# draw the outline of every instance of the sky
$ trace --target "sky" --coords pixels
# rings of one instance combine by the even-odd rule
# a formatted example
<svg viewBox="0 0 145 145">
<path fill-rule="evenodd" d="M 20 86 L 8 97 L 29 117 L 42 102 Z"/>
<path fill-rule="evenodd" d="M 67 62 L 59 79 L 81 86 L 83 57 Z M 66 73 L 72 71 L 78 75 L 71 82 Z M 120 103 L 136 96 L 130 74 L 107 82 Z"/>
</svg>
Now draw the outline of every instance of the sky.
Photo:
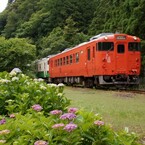
<svg viewBox="0 0 145 145">
<path fill-rule="evenodd" d="M 1 12 L 6 8 L 8 1 L 9 0 L 0 0 L 0 12 Z"/>
</svg>

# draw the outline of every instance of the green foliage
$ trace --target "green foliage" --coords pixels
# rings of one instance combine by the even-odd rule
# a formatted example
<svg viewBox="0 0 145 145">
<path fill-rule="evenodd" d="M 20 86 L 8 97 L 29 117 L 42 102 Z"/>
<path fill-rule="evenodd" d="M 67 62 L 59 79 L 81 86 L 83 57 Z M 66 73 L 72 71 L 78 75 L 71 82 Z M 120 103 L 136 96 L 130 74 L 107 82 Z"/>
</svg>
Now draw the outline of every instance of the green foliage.
<svg viewBox="0 0 145 145">
<path fill-rule="evenodd" d="M 8 114 L 16 112 L 21 112 L 21 114 L 25 114 L 30 107 L 35 104 L 40 104 L 43 108 L 44 111 L 47 112 L 56 108 L 57 109 L 65 109 L 69 104 L 69 100 L 68 100 L 64 97 L 63 90 L 63 86 L 52 85 L 48 85 L 40 80 L 34 79 L 34 80 L 23 74 L 17 74 L 13 72 L 9 73 L 3 72 L 5 73 L 0 73 L 0 114 Z"/>
<path fill-rule="evenodd" d="M 61 112 L 64 114 L 53 114 L 50 112 L 49 116 L 44 116 L 43 111 L 42 112 L 38 112 L 34 110 L 31 109 L 27 114 L 23 115 L 19 113 L 13 114 L 13 116 L 7 117 L 4 119 L 2 115 L 1 117 L 6 122 L 0 125 L 0 127 L 1 132 L 0 133 L 0 140 L 4 140 L 6 143 L 4 144 L 8 144 L 21 145 L 19 144 L 28 145 L 33 145 L 37 140 L 45 141 L 51 145 L 59 145 L 57 144 L 66 145 L 64 144 L 73 145 L 78 145 L 76 144 L 85 145 L 135 145 L 139 145 L 139 143 L 137 143 L 137 137 L 134 133 L 130 133 L 127 131 L 122 131 L 118 133 L 113 131 L 113 129 L 108 125 L 101 121 L 101 117 L 95 115 L 91 112 L 86 112 L 83 110 L 77 110 L 77 112 L 70 113 L 75 116 L 72 120 L 66 119 L 62 119 L 61 120 L 62 116 L 70 114 L 69 111 L 65 112 Z M 100 122 L 103 124 L 95 124 L 95 122 Z M 68 126 L 71 125 L 74 127 L 67 128 L 66 126 Z M 51 111 L 55 111 L 57 110 L 53 110 Z M 69 107 L 68 110 L 70 109 Z"/>
<path fill-rule="evenodd" d="M 137 135 L 133 133 L 129 133 L 127 127 L 125 131 L 115 132 L 110 126 L 103 122 L 101 116 L 92 112 L 87 112 L 83 110 L 76 108 L 68 108 L 68 105 L 70 105 L 70 101 L 63 96 L 64 85 L 62 84 L 54 85 L 56 84 L 47 84 L 40 80 L 34 80 L 23 74 L 13 71 L 10 73 L 4 72 L 0 74 L 0 114 L 4 114 L 0 116 L 0 142 L 9 145 L 11 144 L 16 145 L 24 144 L 22 145 L 30 145 L 37 144 L 39 141 L 42 144 L 59 145 L 57 144 L 66 145 L 64 144 L 73 145 L 113 145 L 139 145 Z"/>
<path fill-rule="evenodd" d="M 30 64 L 32 60 L 36 59 L 35 58 L 36 49 L 34 45 L 30 44 L 28 40 L 26 39 L 14 38 L 8 39 L 8 40 L 3 37 L 0 37 L 0 70 L 3 71 L 9 71 L 16 67 L 20 68 L 20 69 L 24 71 L 28 68 L 26 68 L 27 64 Z"/>
</svg>

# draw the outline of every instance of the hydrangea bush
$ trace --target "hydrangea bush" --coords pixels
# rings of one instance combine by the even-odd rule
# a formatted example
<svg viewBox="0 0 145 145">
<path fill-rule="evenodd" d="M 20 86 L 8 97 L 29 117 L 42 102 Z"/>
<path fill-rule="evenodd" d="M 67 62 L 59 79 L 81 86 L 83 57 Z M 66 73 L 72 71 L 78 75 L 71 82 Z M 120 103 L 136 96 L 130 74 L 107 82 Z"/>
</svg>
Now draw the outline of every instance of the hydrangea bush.
<svg viewBox="0 0 145 145">
<path fill-rule="evenodd" d="M 25 75 L 21 73 L 10 72 L 12 73 L 2 72 L 4 73 L 0 73 L 0 114 L 9 114 L 17 112 L 21 112 L 24 115 L 31 106 L 41 109 L 37 106 L 32 106 L 39 103 L 42 107 L 44 112 L 47 112 L 51 110 L 54 110 L 55 108 L 63 110 L 70 104 L 70 101 L 65 97 L 63 92 L 64 86 L 63 84 L 57 84 L 59 85 L 51 84 L 47 84 L 41 79 L 32 79 Z"/>
<path fill-rule="evenodd" d="M 13 145 L 139 145 L 137 136 L 133 133 L 129 133 L 127 129 L 119 132 L 115 132 L 110 125 L 104 122 L 103 121 L 101 116 L 92 112 L 87 112 L 83 110 L 76 108 L 69 108 L 70 101 L 65 98 L 63 92 L 64 87 L 62 84 L 56 85 L 52 84 L 46 85 L 43 81 L 33 80 L 22 74 L 9 74 L 5 72 L 0 74 L 0 104 L 1 102 L 0 111 L 0 144 Z"/>
</svg>

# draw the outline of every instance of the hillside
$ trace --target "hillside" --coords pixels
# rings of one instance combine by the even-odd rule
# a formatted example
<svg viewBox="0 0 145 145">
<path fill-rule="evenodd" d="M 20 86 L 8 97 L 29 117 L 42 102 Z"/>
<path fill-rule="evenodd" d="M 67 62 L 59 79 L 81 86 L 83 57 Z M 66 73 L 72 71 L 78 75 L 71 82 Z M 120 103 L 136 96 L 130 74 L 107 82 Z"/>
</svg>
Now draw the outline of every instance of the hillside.
<svg viewBox="0 0 145 145">
<path fill-rule="evenodd" d="M 144 11 L 145 7 L 145 0 L 139 0 L 138 1 L 132 0 L 94 0 L 90 1 L 86 0 L 40 0 L 14 0 L 16 1 L 9 0 L 9 5 L 3 13 L 0 13 L 0 35 L 6 38 L 11 38 L 15 37 L 22 38 L 26 38 L 31 41 L 32 45 L 36 45 L 36 57 L 44 57 L 50 54 L 56 53 L 87 40 L 91 37 L 97 34 L 104 32 L 116 32 L 125 33 L 138 36 L 143 40 L 145 40 L 145 34 L 143 30 L 145 29 L 145 19 L 144 21 L 145 13 Z M 145 52 L 143 50 L 143 55 L 144 57 Z M 142 43 L 144 49 L 144 43 Z M 145 60 L 143 56 L 143 61 Z"/>
</svg>

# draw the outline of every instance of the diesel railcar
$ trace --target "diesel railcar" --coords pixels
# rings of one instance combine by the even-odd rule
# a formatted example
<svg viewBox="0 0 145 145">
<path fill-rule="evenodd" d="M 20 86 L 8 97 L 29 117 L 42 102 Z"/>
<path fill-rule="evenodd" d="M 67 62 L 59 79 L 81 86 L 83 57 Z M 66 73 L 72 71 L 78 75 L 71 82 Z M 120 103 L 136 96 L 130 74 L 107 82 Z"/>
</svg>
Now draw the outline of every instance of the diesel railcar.
<svg viewBox="0 0 145 145">
<path fill-rule="evenodd" d="M 91 38 L 90 41 L 80 44 L 72 48 L 66 50 L 60 53 L 53 56 L 49 59 L 49 70 L 50 76 L 49 81 L 57 83 L 78 84 L 88 87 L 98 86 L 117 85 L 135 85 L 139 84 L 139 78 L 141 62 L 140 45 L 140 38 L 133 36 L 125 34 L 102 33 L 98 35 Z"/>
</svg>

